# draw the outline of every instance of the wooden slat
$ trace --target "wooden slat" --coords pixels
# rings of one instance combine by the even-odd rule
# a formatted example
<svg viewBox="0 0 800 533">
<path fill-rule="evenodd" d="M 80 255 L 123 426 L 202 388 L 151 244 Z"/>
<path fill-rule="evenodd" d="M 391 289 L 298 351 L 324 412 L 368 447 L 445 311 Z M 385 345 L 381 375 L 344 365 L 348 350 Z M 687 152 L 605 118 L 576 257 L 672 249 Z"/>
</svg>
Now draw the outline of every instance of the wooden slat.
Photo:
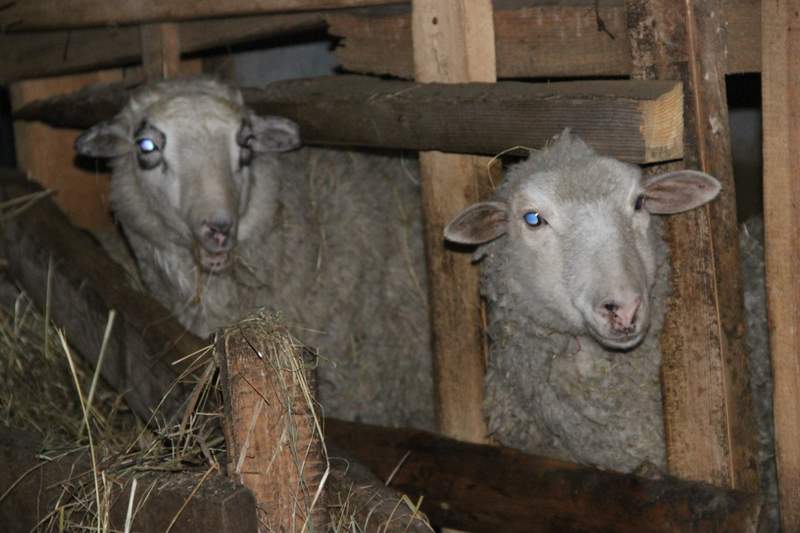
<svg viewBox="0 0 800 533">
<path fill-rule="evenodd" d="M 601 153 L 636 163 L 682 158 L 682 94 L 679 84 L 672 82 L 595 81 L 536 84 L 505 82 L 494 84 L 418 84 L 356 76 L 335 76 L 311 79 L 275 82 L 262 89 L 244 89 L 246 103 L 261 113 L 284 115 L 300 123 L 303 139 L 309 143 L 381 147 L 494 155 L 516 145 L 538 147 L 568 126 Z M 31 120 L 44 120 L 53 125 L 85 128 L 112 117 L 124 104 L 127 98 L 126 86 L 87 89 L 70 97 L 32 104 L 16 112 L 15 117 Z"/>
<path fill-rule="evenodd" d="M 630 49 L 626 37 L 626 18 L 623 0 L 602 1 L 596 12 L 594 0 L 572 0 L 564 5 L 548 1 L 536 6 L 531 2 L 496 1 L 494 14 L 496 42 L 497 76 L 503 78 L 602 76 L 628 76 L 632 71 Z M 414 77 L 410 14 L 406 8 L 350 12 L 339 12 L 327 14 L 331 34 L 344 38 L 336 51 L 343 68 L 355 72 L 391 75 L 407 79 Z M 726 67 L 727 73 L 756 72 L 760 70 L 760 0 L 726 0 L 723 11 L 730 38 Z M 686 53 L 682 42 L 676 42 L 672 51 L 685 59 Z M 598 31 L 598 18 L 602 21 L 609 33 Z"/>
<path fill-rule="evenodd" d="M 549 532 L 709 532 L 756 532 L 761 505 L 758 496 L 669 477 L 653 480 L 586 467 L 551 459 L 528 455 L 509 448 L 460 442 L 420 431 L 405 429 L 393 429 L 326 419 L 326 440 L 349 452 L 382 479 L 391 479 L 389 486 L 407 493 L 415 501 L 422 496 L 422 509 L 434 524 L 480 533 Z"/>
<path fill-rule="evenodd" d="M 425 229 L 425 242 L 428 276 L 436 410 L 440 429 L 445 435 L 473 442 L 486 442 L 488 433 L 482 413 L 485 359 L 477 269 L 472 265 L 469 254 L 456 254 L 443 247 L 443 227 L 461 210 L 480 199 L 481 190 L 489 187 L 488 159 L 474 156 L 437 152 L 420 152 L 421 189 Z M 424 83 L 494 82 L 496 78 L 492 8 L 490 0 L 461 0 L 446 2 L 435 0 L 412 0 L 412 27 L 415 76 L 417 81 Z"/>
<path fill-rule="evenodd" d="M 784 531 L 800 531 L 800 401 L 800 263 L 800 183 L 797 178 L 797 170 L 800 166 L 800 120 L 800 0 L 777 0 L 764 3 L 762 18 L 763 54 L 762 93 L 763 110 L 765 246 L 768 306 L 774 386 L 774 414 L 781 517 Z"/>
<path fill-rule="evenodd" d="M 105 0 L 60 0 L 55 3 L 51 0 L 27 0 L 23 2 L 8 2 L 0 5 L 0 27 L 11 31 L 80 28 L 165 22 L 256 14 L 282 13 L 297 11 L 311 11 L 396 3 L 391 0 L 227 0 L 223 2 L 208 0 L 172 0 L 168 2 L 152 0 L 134 0 L 122 2 L 109 2 Z"/>
<path fill-rule="evenodd" d="M 65 31 L 8 33 L 0 35 L 0 84 L 11 81 L 116 66 L 123 66 L 140 62 L 142 53 L 139 27 L 117 27 Z M 269 15 L 186 22 L 178 24 L 181 53 L 188 54 L 305 31 L 322 29 L 325 25 L 322 13 L 297 13 L 282 15 Z"/>
<path fill-rule="evenodd" d="M 662 334 L 662 378 L 668 466 L 672 474 L 689 479 L 702 480 L 722 486 L 758 491 L 758 473 L 755 459 L 756 431 L 751 402 L 747 358 L 745 344 L 734 185 L 732 173 L 724 73 L 718 68 L 724 53 L 724 33 L 718 31 L 722 5 L 716 0 L 690 0 L 680 4 L 667 0 L 629 0 L 628 4 L 631 40 L 638 76 L 685 80 L 687 105 L 685 162 L 688 168 L 698 168 L 715 176 L 724 184 L 720 198 L 708 206 L 668 219 L 666 235 L 671 249 L 673 291 Z M 685 40 L 689 54 L 688 65 L 666 44 Z"/>
<path fill-rule="evenodd" d="M 256 498 L 259 520 L 265 531 L 319 531 L 326 521 L 325 497 L 320 491 L 327 464 L 320 442 L 320 434 L 311 402 L 315 402 L 313 372 L 310 362 L 302 360 L 302 346 L 274 319 L 256 316 L 218 332 L 215 355 L 220 367 L 220 384 L 225 404 L 225 438 L 228 457 L 228 475 L 248 487 Z"/>
<path fill-rule="evenodd" d="M 149 82 L 178 76 L 180 69 L 181 48 L 178 25 L 174 23 L 160 23 L 158 24 L 145 24 L 140 27 L 143 72 L 145 77 Z"/>
</svg>

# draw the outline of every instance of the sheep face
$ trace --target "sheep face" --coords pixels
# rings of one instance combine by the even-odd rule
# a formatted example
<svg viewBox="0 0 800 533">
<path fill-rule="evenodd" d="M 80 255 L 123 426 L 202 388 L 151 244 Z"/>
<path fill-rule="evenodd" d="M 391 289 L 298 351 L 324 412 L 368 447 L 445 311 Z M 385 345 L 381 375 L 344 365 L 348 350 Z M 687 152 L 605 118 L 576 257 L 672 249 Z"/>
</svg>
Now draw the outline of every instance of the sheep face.
<svg viewBox="0 0 800 533">
<path fill-rule="evenodd" d="M 220 85 L 186 85 L 180 90 L 159 91 L 158 86 L 132 101 L 113 121 L 96 125 L 76 139 L 76 149 L 80 154 L 113 158 L 113 181 L 125 180 L 125 184 L 115 183 L 115 189 L 147 201 L 141 208 L 151 217 L 156 216 L 161 227 L 159 232 L 175 244 L 192 250 L 198 265 L 209 273 L 223 272 L 230 266 L 234 248 L 242 230 L 239 223 L 248 208 L 249 193 L 254 174 L 254 159 L 264 152 L 289 150 L 300 144 L 296 125 L 289 120 L 277 117 L 260 117 L 243 106 L 239 94 Z"/>
<path fill-rule="evenodd" d="M 607 348 L 615 350 L 628 350 L 640 343 L 648 330 L 650 319 L 650 296 L 656 273 L 656 233 L 651 222 L 651 215 L 681 212 L 701 205 L 717 196 L 719 184 L 715 178 L 698 172 L 684 171 L 642 180 L 640 168 L 589 153 L 541 171 L 523 162 L 510 172 L 495 201 L 478 203 L 464 210 L 444 229 L 447 240 L 467 244 L 482 244 L 503 236 L 504 242 L 499 242 L 508 274 L 504 280 L 538 323 L 551 330 L 578 336 L 588 335 Z"/>
</svg>

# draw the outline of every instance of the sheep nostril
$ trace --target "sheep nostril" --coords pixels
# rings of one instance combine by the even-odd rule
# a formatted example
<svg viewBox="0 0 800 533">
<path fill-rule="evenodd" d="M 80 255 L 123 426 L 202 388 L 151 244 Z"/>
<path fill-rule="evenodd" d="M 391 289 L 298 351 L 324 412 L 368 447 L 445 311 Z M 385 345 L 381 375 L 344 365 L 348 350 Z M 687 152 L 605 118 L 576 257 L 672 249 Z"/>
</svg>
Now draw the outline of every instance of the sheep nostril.
<svg viewBox="0 0 800 533">
<path fill-rule="evenodd" d="M 605 309 L 611 313 L 615 313 L 619 308 L 619 307 L 620 306 L 613 302 L 611 302 L 603 305 L 604 309 Z"/>
</svg>

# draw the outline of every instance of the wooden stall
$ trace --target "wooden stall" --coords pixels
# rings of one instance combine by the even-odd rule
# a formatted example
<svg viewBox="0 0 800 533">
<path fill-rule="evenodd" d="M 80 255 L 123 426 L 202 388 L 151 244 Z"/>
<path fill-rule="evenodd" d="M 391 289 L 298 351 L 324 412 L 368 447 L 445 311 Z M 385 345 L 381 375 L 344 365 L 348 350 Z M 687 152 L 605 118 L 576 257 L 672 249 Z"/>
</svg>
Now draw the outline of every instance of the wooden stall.
<svg viewBox="0 0 800 533">
<path fill-rule="evenodd" d="M 773 357 L 776 379 L 776 427 L 783 527 L 787 532 L 800 528 L 800 506 L 795 498 L 800 479 L 795 450 L 797 429 L 796 344 L 797 300 L 796 188 L 791 179 L 793 49 L 791 29 L 797 24 L 796 7 L 789 0 L 762 5 L 756 0 L 629 0 L 541 2 L 491 0 L 326 0 L 195 2 L 176 0 L 142 6 L 86 0 L 73 0 L 55 10 L 50 0 L 31 0 L 0 6 L 0 83 L 11 84 L 17 119 L 47 121 L 54 127 L 84 128 L 115 115 L 135 84 L 201 68 L 187 58 L 238 44 L 323 30 L 339 39 L 336 55 L 342 67 L 355 75 L 281 82 L 244 92 L 246 103 L 258 111 L 285 115 L 300 123 L 309 143 L 420 150 L 437 406 L 441 433 L 472 445 L 331 422 L 331 434 L 381 476 L 400 446 L 425 456 L 457 452 L 502 469 L 519 460 L 538 482 L 507 496 L 509 507 L 492 515 L 463 492 L 482 475 L 472 468 L 466 481 L 453 472 L 453 503 L 421 465 L 418 474 L 402 477 L 405 491 L 435 496 L 425 511 L 440 525 L 482 531 L 502 527 L 504 516 L 522 532 L 529 502 L 554 531 L 561 527 L 591 527 L 587 517 L 603 506 L 601 492 L 612 492 L 618 505 L 603 516 L 604 524 L 635 532 L 645 524 L 664 530 L 722 527 L 726 530 L 756 530 L 760 505 L 753 419 L 746 355 L 725 82 L 725 74 L 764 71 L 766 152 L 765 206 Z M 455 212 L 490 193 L 489 158 L 514 145 L 538 146 L 567 125 L 602 152 L 650 168 L 699 168 L 720 178 L 724 188 L 718 204 L 673 218 L 667 229 L 673 264 L 673 294 L 662 339 L 664 415 L 671 488 L 632 476 L 608 476 L 593 469 L 525 457 L 484 445 L 490 440 L 481 411 L 486 344 L 477 273 L 468 256 L 442 247 L 442 227 Z M 62 172 L 25 155 L 45 141 L 56 155 L 73 153 L 63 133 L 20 121 L 17 134 L 20 164 L 39 182 L 72 191 Z M 46 215 L 7 228 L 8 249 L 53 247 L 73 257 L 75 236 L 45 237 L 60 231 Z M 102 277 L 94 302 L 124 310 L 129 336 L 154 353 L 153 338 L 138 340 L 135 301 Z M 161 375 L 152 387 L 125 387 L 126 398 L 136 412 L 147 413 L 176 369 L 167 369 L 160 353 L 146 370 Z M 90 227 L 108 222 L 105 203 L 60 206 L 74 219 Z M 59 274 L 74 298 L 105 258 Z M 535 492 L 557 487 L 580 501 L 569 511 L 536 499 Z M 708 514 L 681 515 L 701 495 L 727 502 Z M 48 267 L 26 273 L 10 258 L 11 265 L 40 302 L 44 296 L 34 289 Z M 165 342 L 178 336 L 166 320 L 155 336 Z M 106 378 L 123 386 L 147 376 L 119 375 Z M 118 82 L 72 92 L 91 81 Z M 667 507 L 655 494 L 668 494 L 675 508 Z M 86 341 L 88 353 L 95 353 L 95 333 Z M 509 480 L 490 478 L 491 491 Z M 343 125 L 334 118 L 345 109 L 349 120 Z M 376 443 L 376 451 L 364 450 L 363 442 Z M 81 191 L 77 197 L 98 196 L 96 191 Z M 595 489 L 582 495 L 586 482 Z"/>
</svg>

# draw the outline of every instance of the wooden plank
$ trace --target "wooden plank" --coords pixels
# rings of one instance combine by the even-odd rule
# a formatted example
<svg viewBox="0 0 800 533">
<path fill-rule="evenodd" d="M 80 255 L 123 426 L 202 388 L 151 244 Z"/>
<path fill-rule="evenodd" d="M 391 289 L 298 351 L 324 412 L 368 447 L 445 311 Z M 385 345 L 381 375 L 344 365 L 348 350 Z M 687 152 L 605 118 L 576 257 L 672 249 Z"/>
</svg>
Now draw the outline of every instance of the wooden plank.
<svg viewBox="0 0 800 533">
<path fill-rule="evenodd" d="M 223 533 L 257 533 L 256 506 L 252 494 L 246 489 L 217 474 L 209 476 L 199 485 L 204 472 L 186 472 L 166 475 L 140 472 L 136 475 L 138 487 L 135 497 L 137 511 L 132 522 L 132 531 L 170 531 L 174 533 L 195 533 L 199 531 L 213 531 Z M 39 521 L 55 510 L 65 485 L 74 481 L 76 476 L 91 472 L 91 461 L 85 447 L 59 460 L 47 461 L 35 455 L 43 444 L 31 434 L 5 429 L 0 434 L 0 494 L 4 494 L 15 482 L 20 481 L 0 503 L 0 522 L 5 533 L 23 533 L 46 530 Z M 111 530 L 120 531 L 124 529 L 131 486 L 129 479 L 122 487 L 112 482 L 110 521 Z M 144 497 L 151 489 L 154 497 Z M 170 530 L 171 521 L 177 517 Z"/>
<path fill-rule="evenodd" d="M 626 37 L 626 16 L 623 0 L 602 1 L 595 12 L 595 0 L 573 0 L 563 3 L 543 2 L 537 6 L 528 2 L 496 1 L 494 13 L 496 42 L 497 76 L 503 78 L 602 76 L 629 76 L 632 71 L 630 48 Z M 339 61 L 347 71 L 394 76 L 406 79 L 414 78 L 410 12 L 404 8 L 374 9 L 355 12 L 337 12 L 326 15 L 330 33 L 344 39 L 336 50 Z M 728 0 L 723 3 L 724 19 L 728 26 L 729 44 L 726 66 L 726 73 L 756 72 L 760 70 L 760 0 Z M 683 42 L 678 42 L 673 52 L 685 59 L 686 54 Z M 602 21 L 607 32 L 598 31 L 598 19 Z"/>
<path fill-rule="evenodd" d="M 724 184 L 720 198 L 709 206 L 668 219 L 666 236 L 671 247 L 673 292 L 662 333 L 662 377 L 668 466 L 672 474 L 689 479 L 702 480 L 722 486 L 758 491 L 758 475 L 755 457 L 755 422 L 753 417 L 745 343 L 734 185 L 732 173 L 724 73 L 717 68 L 724 53 L 724 34 L 718 31 L 721 7 L 717 0 L 688 0 L 685 5 L 663 0 L 628 0 L 631 40 L 638 76 L 685 80 L 687 106 L 685 162 L 688 168 L 698 168 L 715 176 Z M 687 49 L 692 50 L 687 64 L 665 44 L 685 40 Z"/>
<path fill-rule="evenodd" d="M 69 217 L 72 222 L 81 227 L 94 229 L 109 228 L 113 226 L 109 208 L 108 195 L 109 174 L 96 168 L 82 168 L 74 164 L 75 154 L 72 145 L 78 132 L 74 130 L 55 129 L 43 124 L 35 124 L 16 121 L 14 125 L 15 143 L 18 167 L 25 171 L 35 180 L 47 187 L 59 191 L 55 202 Z M 12 85 L 10 89 L 12 109 L 17 109 L 32 101 L 72 92 L 88 84 L 119 81 L 123 78 L 120 69 L 94 73 L 20 82 Z"/>
<path fill-rule="evenodd" d="M 762 98 L 764 153 L 764 199 L 765 247 L 768 307 L 774 388 L 774 410 L 776 459 L 778 471 L 781 520 L 784 531 L 800 531 L 800 426 L 800 329 L 800 238 L 800 186 L 796 174 L 800 164 L 800 154 L 797 149 L 800 138 L 800 36 L 800 3 L 796 0 L 778 0 L 763 3 L 762 26 L 763 46 Z"/>
<path fill-rule="evenodd" d="M 149 81 L 154 81 L 174 77 L 180 73 L 180 67 L 181 47 L 178 26 L 174 23 L 159 23 L 157 24 L 145 24 L 140 27 L 140 31 L 142 54 L 142 62 L 145 79 Z"/>
<path fill-rule="evenodd" d="M 124 269 L 109 258 L 94 239 L 74 227 L 50 199 L 43 199 L 18 216 L 5 219 L 0 224 L 0 248 L 3 258 L 8 260 L 8 272 L 42 310 L 47 299 L 48 271 L 52 263 L 51 319 L 63 328 L 71 344 L 92 364 L 96 364 L 109 311 L 115 308 L 117 317 L 108 346 L 108 354 L 102 369 L 102 378 L 123 394 L 130 408 L 143 420 L 147 420 L 173 384 L 182 367 L 172 365 L 173 361 L 195 351 L 200 343 L 169 317 L 170 313 L 154 300 L 139 294 L 128 286 Z M 0 174 L 0 197 L 4 201 L 40 190 L 36 184 L 15 173 L 4 171 Z M 165 418 L 179 413 L 183 398 L 180 385 L 177 392 L 166 398 L 160 412 Z"/>
<path fill-rule="evenodd" d="M 414 501 L 422 495 L 422 509 L 434 524 L 459 528 L 477 533 L 516 532 L 612 531 L 619 532 L 756 531 L 761 506 L 757 496 L 670 477 L 652 480 L 525 454 L 514 449 L 461 442 L 421 431 L 384 428 L 329 419 L 326 423 L 326 439 L 346 450 L 383 479 L 391 478 L 390 486 L 407 493 Z"/>
<path fill-rule="evenodd" d="M 568 126 L 601 153 L 637 163 L 680 158 L 683 150 L 682 97 L 680 86 L 674 82 L 589 81 L 542 84 L 507 82 L 492 84 L 418 84 L 356 76 L 332 76 L 320 78 L 275 82 L 262 89 L 244 89 L 245 102 L 259 112 L 286 116 L 300 123 L 302 136 L 307 143 L 431 150 L 493 155 L 516 145 L 538 147 Z M 125 104 L 127 86 L 94 88 L 69 97 L 32 104 L 16 112 L 15 117 L 28 120 L 44 120 L 53 125 L 85 128 L 112 117 Z"/>
<path fill-rule="evenodd" d="M 391 0 L 229 0 L 222 2 L 207 0 L 172 0 L 168 2 L 141 0 L 122 2 L 109 2 L 102 0 L 61 0 L 56 10 L 51 0 L 27 0 L 23 2 L 11 2 L 0 5 L 0 28 L 13 31 L 84 28 L 102 26 L 131 25 L 236 16 L 301 11 L 311 11 L 399 3 Z"/>
<path fill-rule="evenodd" d="M 488 432 L 482 412 L 485 357 L 477 270 L 468 254 L 456 254 L 443 247 L 443 229 L 449 220 L 467 206 L 477 201 L 490 182 L 488 158 L 430 151 L 420 153 L 420 175 L 425 234 L 433 356 L 434 386 L 439 429 L 446 435 L 473 442 L 487 442 Z M 491 0 L 461 0 L 449 2 L 434 0 L 412 0 L 412 27 L 415 79 L 422 83 L 443 83 L 496 82 L 493 17 Z"/>
<path fill-rule="evenodd" d="M 226 450 L 229 458 L 227 475 L 248 487 L 256 498 L 259 521 L 266 531 L 320 531 L 328 519 L 321 487 L 327 464 L 320 441 L 320 432 L 313 404 L 315 400 L 312 361 L 303 361 L 303 347 L 273 318 L 254 316 L 221 332 L 217 337 L 216 356 L 220 366 L 221 384 L 225 405 Z"/>
<path fill-rule="evenodd" d="M 24 79 L 139 63 L 142 55 L 139 27 L 124 27 L 87 29 L 74 31 L 28 32 L 0 34 L 0 83 Z M 270 15 L 184 22 L 178 24 L 181 53 L 188 54 L 312 30 L 324 29 L 325 24 L 322 13 L 296 13 L 283 15 Z"/>
</svg>

